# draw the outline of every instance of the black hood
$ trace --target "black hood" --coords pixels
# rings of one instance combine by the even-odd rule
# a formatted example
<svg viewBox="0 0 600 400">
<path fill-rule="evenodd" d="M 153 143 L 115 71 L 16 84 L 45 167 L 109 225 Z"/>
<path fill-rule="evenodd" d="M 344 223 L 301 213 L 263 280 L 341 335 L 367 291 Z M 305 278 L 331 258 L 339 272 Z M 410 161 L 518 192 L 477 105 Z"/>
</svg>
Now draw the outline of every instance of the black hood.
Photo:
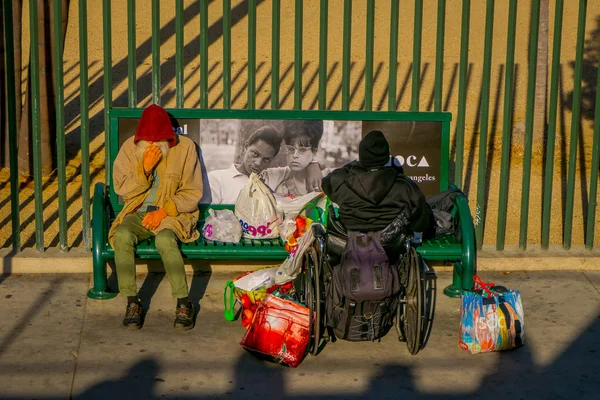
<svg viewBox="0 0 600 400">
<path fill-rule="evenodd" d="M 402 211 L 408 208 L 411 216 L 409 230 L 415 230 L 421 232 L 426 230 L 430 222 L 431 211 L 427 205 L 424 196 L 416 184 L 409 178 L 403 175 L 394 167 L 365 168 L 357 162 L 352 162 L 336 170 L 323 179 L 323 190 L 331 200 L 339 206 L 340 221 L 349 229 L 363 232 L 381 230 L 394 220 Z"/>
<path fill-rule="evenodd" d="M 359 174 L 354 174 L 350 173 L 345 180 L 347 187 L 362 199 L 374 205 L 379 205 L 388 195 L 395 183 L 397 175 L 397 171 L 393 168 L 389 167 L 376 168 L 378 169 L 366 170 Z"/>
</svg>

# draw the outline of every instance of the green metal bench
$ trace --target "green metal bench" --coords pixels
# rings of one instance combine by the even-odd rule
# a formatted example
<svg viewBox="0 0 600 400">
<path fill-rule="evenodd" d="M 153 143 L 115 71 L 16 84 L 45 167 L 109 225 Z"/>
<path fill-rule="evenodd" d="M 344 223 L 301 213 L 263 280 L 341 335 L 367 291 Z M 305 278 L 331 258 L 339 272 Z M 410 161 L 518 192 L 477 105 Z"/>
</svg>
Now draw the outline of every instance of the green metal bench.
<svg viewBox="0 0 600 400">
<path fill-rule="evenodd" d="M 121 144 L 127 138 L 119 133 L 119 121 L 127 119 L 133 122 L 140 118 L 143 109 L 122 109 L 114 108 L 109 111 L 110 129 L 106 136 L 107 150 L 106 180 L 108 184 L 100 183 L 95 184 L 92 208 L 92 242 L 94 287 L 88 291 L 88 296 L 93 299 L 111 299 L 117 295 L 107 290 L 107 260 L 114 258 L 114 251 L 108 242 L 108 233 L 110 225 L 122 207 L 118 197 L 112 189 L 112 166 Z M 437 122 L 441 123 L 441 146 L 440 169 L 438 177 L 441 191 L 448 189 L 450 128 L 451 113 L 398 112 L 272 111 L 167 109 L 172 117 L 178 120 L 185 119 L 270 119 L 277 120 L 300 119 L 359 121 L 402 121 Z M 452 215 L 460 221 L 461 241 L 454 234 L 424 242 L 417 250 L 425 260 L 445 261 L 454 263 L 453 283 L 444 289 L 445 294 L 452 297 L 458 297 L 463 290 L 471 290 L 473 286 L 472 278 L 476 268 L 476 250 L 473 224 L 466 196 L 456 196 Z M 282 261 L 289 255 L 284 248 L 284 244 L 280 239 L 262 240 L 253 240 L 243 239 L 238 243 L 223 243 L 206 240 L 201 237 L 197 241 L 179 246 L 185 259 L 240 260 L 269 260 Z M 159 259 L 160 257 L 154 245 L 154 237 L 138 244 L 135 255 L 140 259 Z M 200 205 L 200 219 L 197 226 L 201 230 L 209 208 L 234 210 L 234 205 Z"/>
</svg>

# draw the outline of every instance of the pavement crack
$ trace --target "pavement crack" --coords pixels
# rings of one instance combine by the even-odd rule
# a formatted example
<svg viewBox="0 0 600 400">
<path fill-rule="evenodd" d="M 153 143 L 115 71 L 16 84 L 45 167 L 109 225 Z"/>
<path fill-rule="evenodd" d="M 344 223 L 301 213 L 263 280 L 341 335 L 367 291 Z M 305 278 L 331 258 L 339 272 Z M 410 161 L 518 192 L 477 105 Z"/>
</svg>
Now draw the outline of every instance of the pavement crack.
<svg viewBox="0 0 600 400">
<path fill-rule="evenodd" d="M 585 271 L 581 271 L 583 272 L 583 274 L 590 283 L 595 290 L 600 294 L 600 288 L 596 286 L 588 276 Z"/>
</svg>

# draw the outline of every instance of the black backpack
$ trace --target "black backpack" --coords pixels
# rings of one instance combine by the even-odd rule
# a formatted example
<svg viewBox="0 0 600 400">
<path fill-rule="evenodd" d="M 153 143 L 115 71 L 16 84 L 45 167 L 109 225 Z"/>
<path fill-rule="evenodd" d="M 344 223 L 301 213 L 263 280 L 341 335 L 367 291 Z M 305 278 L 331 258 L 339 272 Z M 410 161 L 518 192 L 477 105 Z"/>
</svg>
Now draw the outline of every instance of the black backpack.
<svg viewBox="0 0 600 400">
<path fill-rule="evenodd" d="M 398 304 L 398 294 L 400 287 L 398 269 L 395 265 L 391 265 L 381 244 L 379 232 L 361 233 L 349 231 L 348 238 L 341 264 L 334 266 L 326 281 L 326 303 L 327 325 L 338 338 L 351 341 L 371 341 L 383 337 L 392 327 Z"/>
</svg>

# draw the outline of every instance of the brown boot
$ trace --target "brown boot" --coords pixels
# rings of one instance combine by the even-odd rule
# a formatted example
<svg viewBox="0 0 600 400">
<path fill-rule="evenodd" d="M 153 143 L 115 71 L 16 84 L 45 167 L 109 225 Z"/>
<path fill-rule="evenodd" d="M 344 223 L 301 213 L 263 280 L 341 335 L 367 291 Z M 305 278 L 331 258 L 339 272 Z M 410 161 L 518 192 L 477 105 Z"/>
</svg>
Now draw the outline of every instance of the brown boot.
<svg viewBox="0 0 600 400">
<path fill-rule="evenodd" d="M 126 311 L 125 317 L 123 320 L 123 324 L 126 328 L 135 329 L 140 329 L 142 325 L 141 317 L 142 315 L 142 307 L 141 303 L 137 302 L 129 302 L 127 306 Z"/>
<path fill-rule="evenodd" d="M 176 317 L 174 323 L 174 328 L 182 330 L 188 330 L 193 328 L 194 307 L 191 303 L 186 304 L 178 304 L 176 308 Z"/>
</svg>

